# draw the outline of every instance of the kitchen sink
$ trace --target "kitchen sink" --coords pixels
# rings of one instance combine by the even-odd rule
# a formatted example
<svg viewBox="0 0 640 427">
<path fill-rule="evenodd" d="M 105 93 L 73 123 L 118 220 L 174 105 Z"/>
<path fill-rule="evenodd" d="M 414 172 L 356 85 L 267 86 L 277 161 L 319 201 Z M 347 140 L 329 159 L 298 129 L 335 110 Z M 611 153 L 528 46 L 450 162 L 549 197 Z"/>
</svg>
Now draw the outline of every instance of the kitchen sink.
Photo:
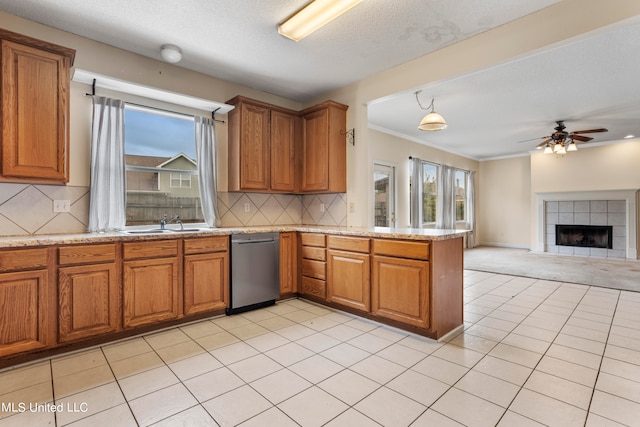
<svg viewBox="0 0 640 427">
<path fill-rule="evenodd" d="M 193 228 L 173 229 L 166 228 L 168 229 L 140 229 L 124 230 L 120 230 L 121 233 L 128 234 L 154 234 L 171 233 L 175 233 L 194 232 L 201 231 L 204 229 L 197 228 Z"/>
</svg>

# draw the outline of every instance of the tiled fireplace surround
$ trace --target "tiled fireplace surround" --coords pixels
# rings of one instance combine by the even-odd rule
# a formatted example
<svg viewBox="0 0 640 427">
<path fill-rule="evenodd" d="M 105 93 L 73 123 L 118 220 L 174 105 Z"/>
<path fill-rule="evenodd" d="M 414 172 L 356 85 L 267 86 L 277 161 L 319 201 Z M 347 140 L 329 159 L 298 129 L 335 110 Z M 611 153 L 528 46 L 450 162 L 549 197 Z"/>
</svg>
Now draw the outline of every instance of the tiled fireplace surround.
<svg viewBox="0 0 640 427">
<path fill-rule="evenodd" d="M 88 224 L 89 194 L 89 187 L 0 183 L 0 236 L 78 233 L 86 232 Z M 347 208 L 346 194 L 297 195 L 219 192 L 218 197 L 218 205 L 222 227 L 301 224 L 346 226 Z M 69 213 L 53 213 L 53 201 L 59 199 L 70 200 L 71 208 Z M 244 211 L 248 203 L 248 212 Z"/>
<path fill-rule="evenodd" d="M 622 259 L 626 258 L 637 259 L 636 232 L 637 199 L 635 190 L 623 191 L 612 191 L 541 193 L 536 194 L 537 204 L 537 251 L 565 255 Z M 577 225 L 602 225 L 613 226 L 613 249 L 608 249 L 564 246 L 556 246 L 556 224 Z"/>
</svg>

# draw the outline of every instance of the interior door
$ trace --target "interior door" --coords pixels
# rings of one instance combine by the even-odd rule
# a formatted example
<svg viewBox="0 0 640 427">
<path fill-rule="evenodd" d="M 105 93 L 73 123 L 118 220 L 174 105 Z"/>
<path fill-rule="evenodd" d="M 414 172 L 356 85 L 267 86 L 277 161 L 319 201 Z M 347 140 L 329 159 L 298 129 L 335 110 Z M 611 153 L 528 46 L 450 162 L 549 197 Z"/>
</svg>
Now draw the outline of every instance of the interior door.
<svg viewBox="0 0 640 427">
<path fill-rule="evenodd" d="M 374 226 L 381 227 L 395 227 L 396 223 L 395 178 L 395 166 L 387 165 L 378 163 L 374 163 Z"/>
</svg>

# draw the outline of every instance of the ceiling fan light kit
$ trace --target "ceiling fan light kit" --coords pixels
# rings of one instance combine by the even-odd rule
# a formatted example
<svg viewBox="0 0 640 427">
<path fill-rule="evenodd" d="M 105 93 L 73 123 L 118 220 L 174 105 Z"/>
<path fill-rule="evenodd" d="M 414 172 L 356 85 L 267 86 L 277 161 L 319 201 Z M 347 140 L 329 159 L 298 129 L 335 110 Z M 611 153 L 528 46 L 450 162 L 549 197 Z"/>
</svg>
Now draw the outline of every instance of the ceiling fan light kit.
<svg viewBox="0 0 640 427">
<path fill-rule="evenodd" d="M 418 127 L 419 130 L 424 131 L 437 131 L 442 130 L 447 128 L 447 124 L 444 118 L 439 114 L 435 111 L 434 102 L 434 98 L 432 98 L 430 106 L 427 108 L 423 107 L 419 99 L 418 94 L 422 91 L 416 91 L 415 94 L 418 105 L 423 109 L 426 110 L 432 109 L 429 113 L 423 117 Z"/>
<path fill-rule="evenodd" d="M 569 132 L 565 131 L 566 127 L 561 119 L 560 121 L 556 121 L 557 126 L 554 128 L 555 132 L 550 135 L 543 137 L 544 141 L 537 146 L 538 149 L 544 148 L 544 154 L 556 154 L 561 155 L 578 150 L 576 142 L 588 142 L 594 139 L 591 137 L 584 136 L 581 134 L 607 132 L 609 131 L 604 128 L 593 129 Z"/>
<path fill-rule="evenodd" d="M 278 33 L 294 41 L 299 41 L 359 4 L 363 0 L 314 0 L 278 26 Z"/>
</svg>

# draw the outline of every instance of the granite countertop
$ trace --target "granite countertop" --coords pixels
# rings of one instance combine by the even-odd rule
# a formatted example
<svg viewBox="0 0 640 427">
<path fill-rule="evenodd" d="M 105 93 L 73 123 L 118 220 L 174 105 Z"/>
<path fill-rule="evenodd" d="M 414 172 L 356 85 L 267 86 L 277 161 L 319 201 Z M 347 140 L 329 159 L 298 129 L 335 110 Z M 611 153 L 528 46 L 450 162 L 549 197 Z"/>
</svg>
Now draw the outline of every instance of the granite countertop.
<svg viewBox="0 0 640 427">
<path fill-rule="evenodd" d="M 237 234 L 271 232 L 284 232 L 293 231 L 332 234 L 366 237 L 391 238 L 413 240 L 445 240 L 463 236 L 469 231 L 463 230 L 426 229 L 402 228 L 319 226 L 309 225 L 289 225 L 285 226 L 264 226 L 200 229 L 196 231 L 169 233 L 150 233 L 130 234 L 123 232 L 89 233 L 46 235 L 14 236 L 0 236 L 0 248 L 76 244 L 88 244 L 135 241 L 145 241 L 160 240 L 170 238 L 187 238 Z M 148 228 L 155 228 L 153 225 Z"/>
</svg>

